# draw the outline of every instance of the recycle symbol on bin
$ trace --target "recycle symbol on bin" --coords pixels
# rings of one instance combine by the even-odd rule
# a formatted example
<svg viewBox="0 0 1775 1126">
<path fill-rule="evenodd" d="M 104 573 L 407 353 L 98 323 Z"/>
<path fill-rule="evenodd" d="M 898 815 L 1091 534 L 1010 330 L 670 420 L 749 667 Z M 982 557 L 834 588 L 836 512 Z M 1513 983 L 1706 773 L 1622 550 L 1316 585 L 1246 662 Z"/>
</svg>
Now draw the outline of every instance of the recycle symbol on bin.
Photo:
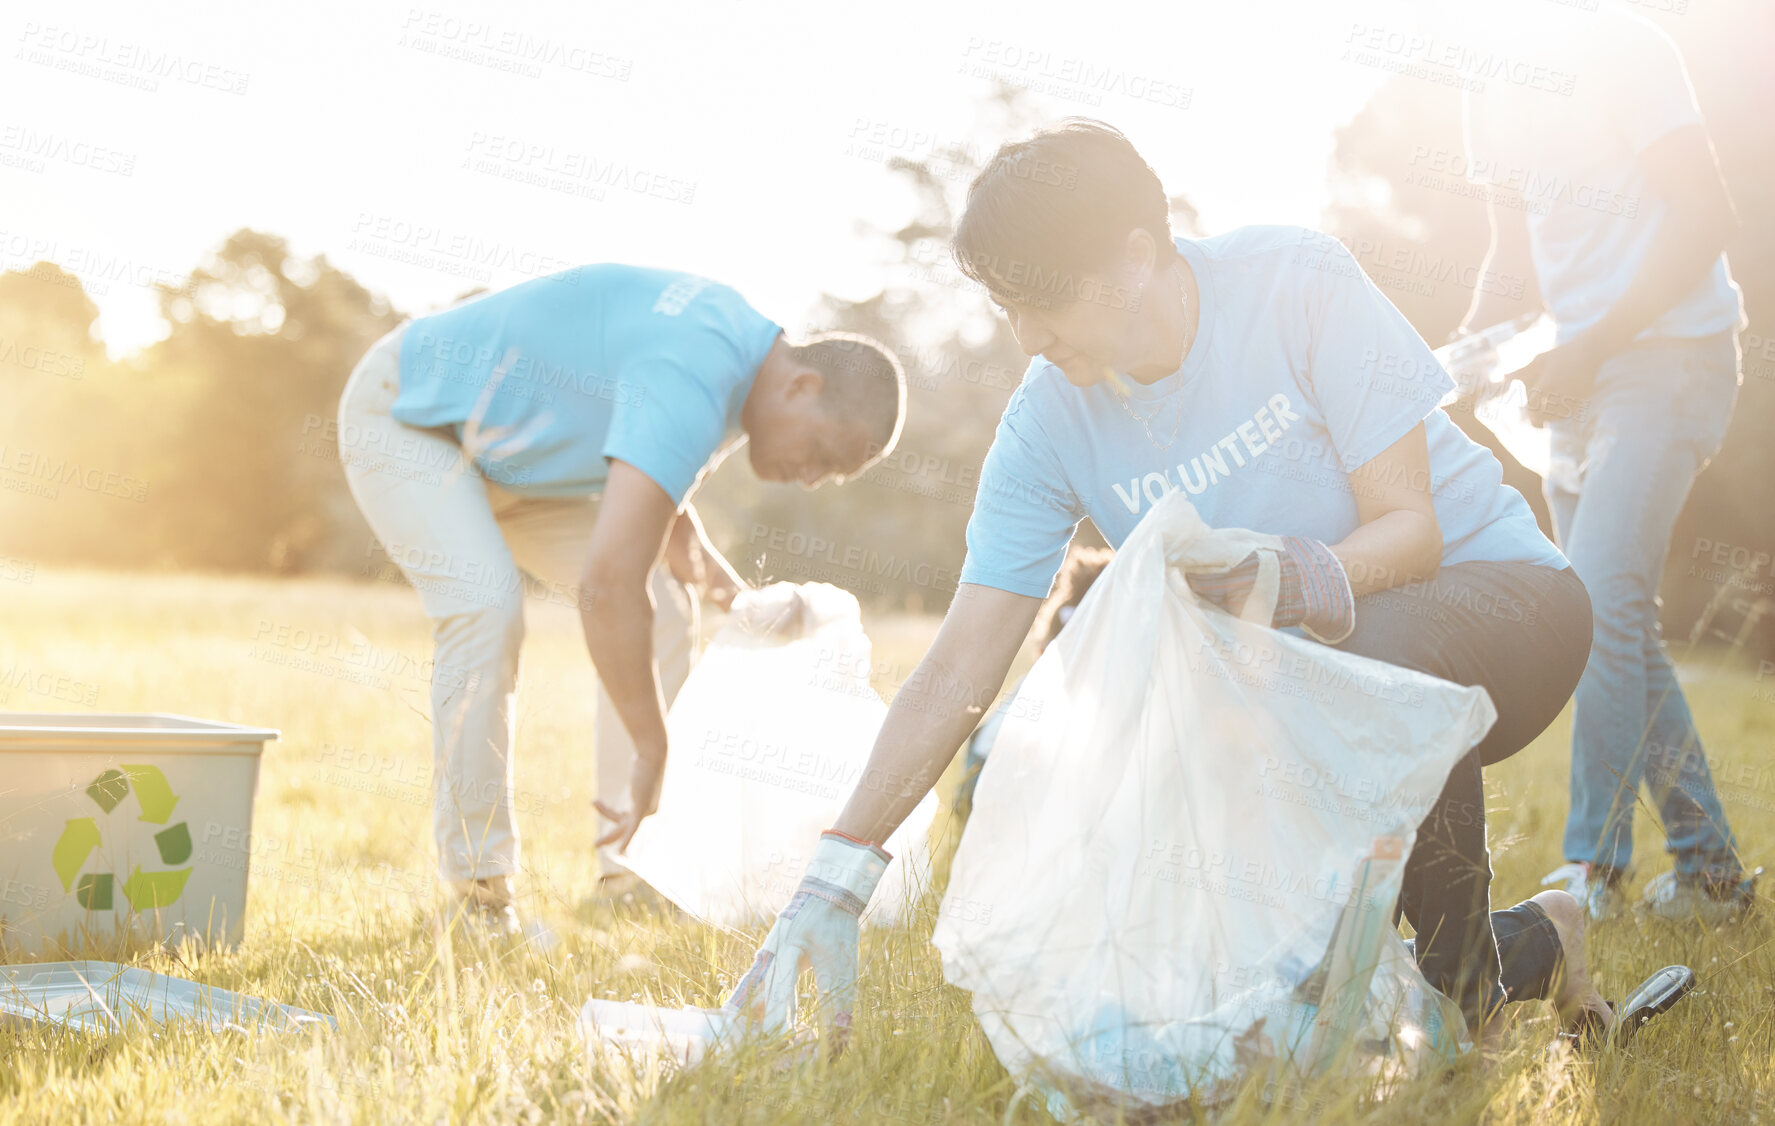
<svg viewBox="0 0 1775 1126">
<path fill-rule="evenodd" d="M 193 868 L 173 868 L 190 860 L 194 845 L 186 822 L 167 824 L 178 800 L 160 768 L 150 764 L 135 765 L 123 764 L 120 769 L 105 769 L 84 791 L 107 816 L 134 790 L 142 822 L 164 826 L 153 837 L 164 869 L 144 872 L 138 863 L 121 885 L 121 893 L 134 911 L 145 911 L 177 902 Z M 72 891 L 79 905 L 90 910 L 112 910 L 117 883 L 114 872 L 80 874 L 90 855 L 103 845 L 99 822 L 95 817 L 68 818 L 52 853 L 52 864 L 66 891 Z"/>
</svg>

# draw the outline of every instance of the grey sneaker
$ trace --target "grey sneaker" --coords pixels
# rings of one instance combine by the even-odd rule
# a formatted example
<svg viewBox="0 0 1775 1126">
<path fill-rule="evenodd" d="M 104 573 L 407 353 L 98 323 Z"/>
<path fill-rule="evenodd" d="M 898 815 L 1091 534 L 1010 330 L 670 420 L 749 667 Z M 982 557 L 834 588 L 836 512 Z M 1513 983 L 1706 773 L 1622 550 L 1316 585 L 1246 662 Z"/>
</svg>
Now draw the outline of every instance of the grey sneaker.
<svg viewBox="0 0 1775 1126">
<path fill-rule="evenodd" d="M 1734 921 L 1753 909 L 1756 897 L 1755 886 L 1763 870 L 1759 868 L 1730 879 L 1709 880 L 1698 877 L 1684 877 L 1673 871 L 1661 873 L 1650 881 L 1644 891 L 1640 908 L 1657 917 L 1677 921 L 1697 920 L 1708 926 L 1720 926 Z"/>
<path fill-rule="evenodd" d="M 1620 870 L 1586 862 L 1569 862 L 1546 875 L 1541 881 L 1542 887 L 1559 885 L 1579 900 L 1591 921 L 1602 921 L 1617 918 L 1627 910 L 1626 895 L 1622 888 L 1624 874 Z"/>
</svg>

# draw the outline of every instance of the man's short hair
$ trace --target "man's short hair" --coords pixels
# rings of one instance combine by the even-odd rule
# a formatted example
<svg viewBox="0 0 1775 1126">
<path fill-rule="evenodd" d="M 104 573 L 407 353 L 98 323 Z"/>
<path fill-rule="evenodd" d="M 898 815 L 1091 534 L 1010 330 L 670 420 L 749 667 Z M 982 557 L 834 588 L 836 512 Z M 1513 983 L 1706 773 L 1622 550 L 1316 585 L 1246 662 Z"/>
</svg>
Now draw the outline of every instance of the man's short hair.
<svg viewBox="0 0 1775 1126">
<path fill-rule="evenodd" d="M 1106 123 L 1086 118 L 1071 118 L 1028 139 L 1002 145 L 970 184 L 963 213 L 951 241 L 958 268 L 1004 302 L 1040 308 L 1063 306 L 1080 298 L 1077 288 L 1083 275 L 1105 272 L 1119 257 L 1129 232 L 1145 228 L 1157 242 L 1161 264 L 1175 252 L 1169 225 L 1169 203 L 1159 178 L 1124 135 Z"/>
<path fill-rule="evenodd" d="M 870 438 L 870 458 L 862 468 L 869 468 L 893 451 L 903 427 L 906 412 L 907 386 L 903 368 L 892 352 L 872 337 L 846 332 L 830 332 L 813 336 L 806 342 L 790 348 L 789 355 L 795 362 L 819 371 L 823 377 L 821 403 L 827 414 L 835 418 L 857 419 L 867 428 Z"/>
</svg>

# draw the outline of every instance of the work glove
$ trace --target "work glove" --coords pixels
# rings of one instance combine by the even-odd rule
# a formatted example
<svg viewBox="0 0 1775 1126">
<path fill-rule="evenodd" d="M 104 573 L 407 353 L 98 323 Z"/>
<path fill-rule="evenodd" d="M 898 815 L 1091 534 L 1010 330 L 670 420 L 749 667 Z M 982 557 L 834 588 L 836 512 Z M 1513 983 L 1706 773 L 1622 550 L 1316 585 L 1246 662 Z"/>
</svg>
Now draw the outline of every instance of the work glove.
<svg viewBox="0 0 1775 1126">
<path fill-rule="evenodd" d="M 1278 628 L 1299 625 L 1308 636 L 1327 645 L 1341 643 L 1353 630 L 1355 622 L 1354 596 L 1342 564 L 1322 541 L 1305 537 L 1283 535 L 1277 605 L 1270 625 Z M 1253 551 L 1231 570 L 1219 572 L 1189 572 L 1185 577 L 1196 595 L 1235 615 L 1242 607 L 1258 576 L 1258 554 Z"/>
<path fill-rule="evenodd" d="M 780 1032 L 792 1027 L 795 1018 L 797 977 L 805 965 L 813 968 L 820 997 L 821 1022 L 829 1026 L 832 1052 L 841 1051 L 848 1040 L 856 994 L 858 966 L 859 918 L 892 857 L 880 848 L 831 830 L 822 834 L 808 868 L 787 907 L 781 912 L 725 1008 L 739 1017 L 762 1021 L 769 1031 Z"/>
</svg>

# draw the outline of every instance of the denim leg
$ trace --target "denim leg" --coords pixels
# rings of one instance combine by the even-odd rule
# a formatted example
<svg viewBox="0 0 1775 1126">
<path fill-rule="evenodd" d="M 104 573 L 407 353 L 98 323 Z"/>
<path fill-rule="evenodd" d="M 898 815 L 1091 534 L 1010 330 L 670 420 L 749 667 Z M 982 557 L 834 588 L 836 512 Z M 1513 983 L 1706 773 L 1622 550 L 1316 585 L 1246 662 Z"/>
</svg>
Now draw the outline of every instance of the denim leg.
<svg viewBox="0 0 1775 1126">
<path fill-rule="evenodd" d="M 1586 423 L 1581 488 L 1576 496 L 1549 489 L 1563 549 L 1591 594 L 1596 629 L 1589 661 L 1575 694 L 1571 803 L 1563 846 L 1567 858 L 1624 869 L 1631 860 L 1633 811 L 1651 748 L 1675 746 L 1677 763 L 1702 753 L 1686 705 L 1664 658 L 1657 629 L 1657 593 L 1670 534 L 1697 473 L 1720 444 L 1736 391 L 1736 345 L 1730 336 L 1637 347 L 1610 359 L 1600 370 Z M 1653 787 L 1664 815 L 1684 838 L 1683 848 L 1717 848 L 1727 832 L 1708 779 L 1705 803 L 1661 781 Z"/>
<path fill-rule="evenodd" d="M 1677 873 L 1724 881 L 1741 874 L 1734 837 L 1714 787 L 1704 750 L 1672 665 L 1660 644 L 1652 643 L 1647 647 L 1649 732 L 1646 777 L 1647 786 L 1659 812 Z"/>
<path fill-rule="evenodd" d="M 1513 1002 L 1552 998 L 1564 957 L 1557 930 L 1543 909 L 1531 900 L 1522 902 L 1509 909 L 1492 913 L 1491 922 L 1501 956 L 1501 980 L 1508 999 Z"/>
</svg>

